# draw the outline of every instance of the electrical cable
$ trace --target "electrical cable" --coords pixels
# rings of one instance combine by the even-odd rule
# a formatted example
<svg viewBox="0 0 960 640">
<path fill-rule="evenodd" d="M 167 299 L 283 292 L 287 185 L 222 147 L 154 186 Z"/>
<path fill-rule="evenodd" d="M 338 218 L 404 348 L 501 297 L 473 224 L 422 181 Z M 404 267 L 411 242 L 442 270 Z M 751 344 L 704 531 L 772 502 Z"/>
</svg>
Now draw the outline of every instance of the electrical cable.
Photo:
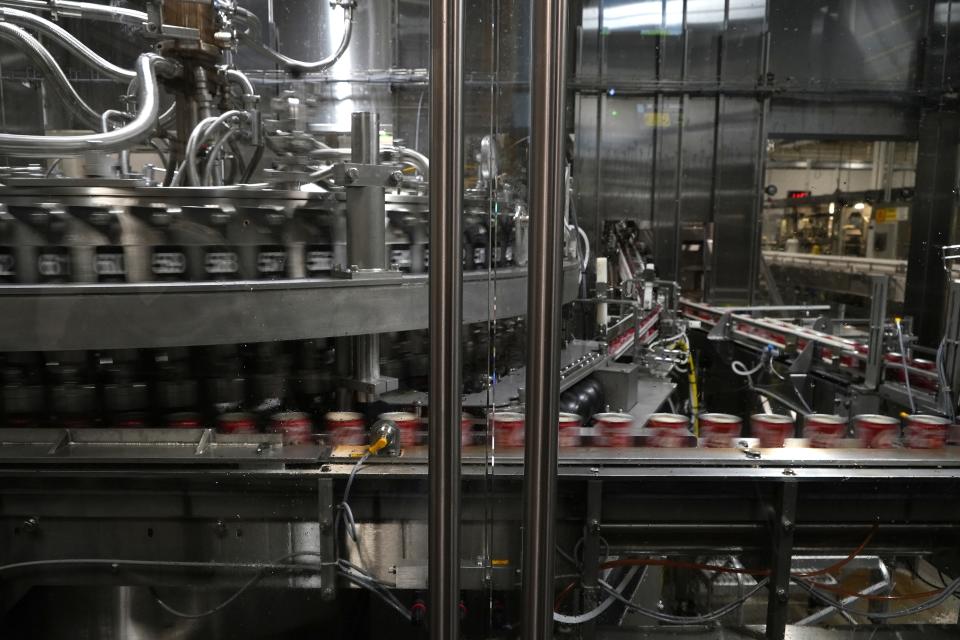
<svg viewBox="0 0 960 640">
<path fill-rule="evenodd" d="M 909 596 L 870 596 L 854 593 L 842 594 L 850 597 L 855 595 L 863 599 L 890 599 L 894 598 L 905 599 L 912 597 L 926 597 L 933 593 L 939 593 L 923 603 L 893 612 L 872 612 L 866 614 L 834 600 L 819 590 L 825 585 L 812 585 L 803 580 L 790 578 L 800 587 L 818 600 L 835 609 L 858 615 L 865 615 L 871 619 L 884 620 L 893 619 L 917 614 L 940 605 L 948 599 L 960 586 L 960 578 L 950 583 L 944 590 L 937 592 L 928 592 L 924 594 L 913 594 Z"/>
<path fill-rule="evenodd" d="M 704 624 L 715 621 L 727 615 L 742 606 L 768 584 L 770 578 L 765 578 L 757 582 L 756 586 L 741 597 L 720 608 L 708 613 L 695 616 L 676 616 L 637 605 L 612 589 L 609 584 L 600 579 L 599 583 L 602 589 L 628 609 L 642 614 L 667 624 L 686 625 Z"/>
<path fill-rule="evenodd" d="M 611 594 L 595 608 L 587 612 L 572 616 L 559 613 L 555 611 L 553 614 L 554 621 L 570 625 L 579 625 L 591 621 L 606 611 L 614 602 L 616 598 Z M 638 567 L 632 567 L 625 575 L 616 589 L 610 588 L 612 592 L 617 594 L 626 588 L 638 571 Z"/>
<path fill-rule="evenodd" d="M 208 571 L 214 569 L 248 569 L 257 568 L 249 565 L 195 562 L 127 560 L 120 559 L 62 559 L 30 561 L 5 565 L 0 565 L 0 573 L 36 568 L 73 566 L 82 567 L 92 566 L 107 567 L 115 571 L 121 568 L 135 569 L 140 568 L 167 568 L 194 569 Z M 208 611 L 196 613 L 182 612 L 170 606 L 158 597 L 153 587 L 149 588 L 152 595 L 160 606 L 175 616 L 194 619 L 212 615 L 229 605 L 273 571 L 315 571 L 333 563 L 305 564 L 283 564 L 288 560 L 299 557 L 325 557 L 318 551 L 300 551 L 285 555 L 259 568 L 255 575 L 224 601 Z"/>
</svg>

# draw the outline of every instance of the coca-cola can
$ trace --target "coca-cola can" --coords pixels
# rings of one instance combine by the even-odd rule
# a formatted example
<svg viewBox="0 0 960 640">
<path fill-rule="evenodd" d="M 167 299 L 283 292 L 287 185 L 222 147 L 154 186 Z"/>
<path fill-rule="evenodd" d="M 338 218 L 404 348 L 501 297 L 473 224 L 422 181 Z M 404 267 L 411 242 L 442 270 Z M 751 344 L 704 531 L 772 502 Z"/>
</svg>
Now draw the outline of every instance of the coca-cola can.
<svg viewBox="0 0 960 640">
<path fill-rule="evenodd" d="M 332 445 L 362 445 L 366 444 L 365 422 L 362 414 L 353 412 L 330 412 L 325 415 L 325 421 L 326 431 L 330 436 Z"/>
<path fill-rule="evenodd" d="M 911 415 L 906 418 L 906 424 L 904 430 L 904 442 L 907 447 L 913 449 L 941 449 L 946 445 L 949 421 L 938 416 L 926 415 Z"/>
<path fill-rule="evenodd" d="M 524 423 L 525 419 L 524 414 L 512 412 L 503 412 L 490 415 L 490 419 L 493 425 L 495 444 L 496 448 L 521 448 L 524 444 Z"/>
<path fill-rule="evenodd" d="M 633 443 L 632 428 L 634 424 L 634 417 L 628 414 L 616 413 L 602 413 L 594 416 L 594 428 L 596 432 L 595 444 L 604 447 L 630 447 Z"/>
<path fill-rule="evenodd" d="M 756 414 L 751 417 L 751 429 L 753 436 L 759 440 L 760 448 L 776 448 L 783 447 L 787 438 L 792 436 L 794 431 L 794 420 L 788 416 L 776 414 Z"/>
<path fill-rule="evenodd" d="M 685 416 L 677 414 L 658 413 L 648 416 L 647 428 L 653 431 L 653 435 L 647 440 L 651 447 L 672 448 L 683 446 L 689 433 L 689 419 Z"/>
<path fill-rule="evenodd" d="M 854 421 L 854 427 L 862 448 L 891 448 L 896 444 L 898 436 L 899 420 L 888 416 L 871 414 L 855 416 Z"/>
<path fill-rule="evenodd" d="M 831 448 L 836 447 L 839 441 L 844 437 L 848 422 L 840 416 L 825 414 L 812 414 L 807 416 L 804 421 L 804 436 L 808 439 L 810 447 L 817 448 Z"/>
<path fill-rule="evenodd" d="M 741 435 L 742 429 L 742 419 L 738 416 L 720 413 L 706 413 L 701 415 L 699 420 L 700 428 L 700 436 L 702 437 L 704 446 L 710 448 L 727 448 L 731 446 L 731 441 Z"/>
<path fill-rule="evenodd" d="M 582 423 L 582 419 L 578 414 L 561 412 L 559 415 L 559 447 L 577 447 L 580 443 L 580 430 Z"/>
<path fill-rule="evenodd" d="M 393 422 L 397 427 L 399 431 L 401 448 L 411 447 L 419 444 L 419 431 L 420 421 L 415 414 L 407 412 L 389 412 L 378 415 L 380 420 L 387 420 Z"/>
<path fill-rule="evenodd" d="M 301 412 L 282 412 L 271 415 L 268 427 L 268 432 L 281 434 L 284 444 L 309 444 L 312 440 L 313 425 L 308 415 Z"/>
</svg>

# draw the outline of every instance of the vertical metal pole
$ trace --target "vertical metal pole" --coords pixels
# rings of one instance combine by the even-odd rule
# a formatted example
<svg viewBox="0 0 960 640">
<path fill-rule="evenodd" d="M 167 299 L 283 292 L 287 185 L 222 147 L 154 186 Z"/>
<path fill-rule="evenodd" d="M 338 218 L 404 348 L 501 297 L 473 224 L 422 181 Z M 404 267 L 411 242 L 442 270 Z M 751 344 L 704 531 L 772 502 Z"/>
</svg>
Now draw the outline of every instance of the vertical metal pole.
<svg viewBox="0 0 960 640">
<path fill-rule="evenodd" d="M 348 184 L 346 191 L 348 245 L 347 246 L 349 266 L 364 269 L 386 269 L 386 244 L 384 187 L 370 186 L 352 186 Z M 379 114 L 368 112 L 354 112 L 351 121 L 351 163 L 359 165 L 376 165 L 379 160 Z"/>
<path fill-rule="evenodd" d="M 883 275 L 872 275 L 871 280 L 871 306 L 869 336 L 869 350 L 865 374 L 865 386 L 871 389 L 877 389 L 883 377 L 883 352 L 884 326 L 886 314 L 889 285 L 889 276 Z"/>
<path fill-rule="evenodd" d="M 463 0 L 430 0 L 431 59 L 430 64 L 430 111 L 431 133 L 429 313 L 430 347 L 429 410 L 429 557 L 428 582 L 430 593 L 429 620 L 431 638 L 456 640 L 459 636 L 459 581 L 460 457 L 462 291 L 461 233 L 463 180 L 462 113 Z"/>
<path fill-rule="evenodd" d="M 798 484 L 795 479 L 783 480 L 777 489 L 779 503 L 776 507 L 777 518 L 773 524 L 772 568 L 768 587 L 769 593 L 765 635 L 768 640 L 784 640 L 788 613 L 791 563 L 797 506 Z"/>
<path fill-rule="evenodd" d="M 526 441 L 524 461 L 524 522 L 522 572 L 523 619 L 521 636 L 525 640 L 545 640 L 552 638 L 555 541 L 554 517 L 556 505 L 561 281 L 562 269 L 562 207 L 565 52 L 567 0 L 534 0 L 532 22 L 531 115 L 529 186 L 531 220 L 528 299 L 528 337 L 526 427 Z"/>
</svg>

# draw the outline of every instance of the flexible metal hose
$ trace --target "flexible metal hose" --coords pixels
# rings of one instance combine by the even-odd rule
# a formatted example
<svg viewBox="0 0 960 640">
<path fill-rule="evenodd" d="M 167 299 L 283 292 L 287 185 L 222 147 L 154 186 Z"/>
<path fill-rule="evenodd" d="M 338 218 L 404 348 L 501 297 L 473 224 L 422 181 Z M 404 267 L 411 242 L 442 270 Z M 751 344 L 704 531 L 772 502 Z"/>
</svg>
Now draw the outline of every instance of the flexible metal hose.
<svg viewBox="0 0 960 640">
<path fill-rule="evenodd" d="M 69 136 L 22 135 L 18 134 L 0 133 L 0 151 L 8 155 L 32 157 L 56 157 L 77 155 L 87 151 L 116 151 L 142 141 L 151 136 L 157 127 L 160 105 L 160 95 L 157 74 L 173 75 L 180 71 L 179 64 L 153 53 L 140 54 L 136 64 L 138 83 L 138 112 L 133 120 L 125 126 L 103 133 Z M 98 113 L 96 127 L 100 126 Z M 15 25 L 5 26 L 19 29 Z"/>
<path fill-rule="evenodd" d="M 262 28 L 258 18 L 251 12 L 242 8 L 237 8 L 237 20 L 248 27 L 240 36 L 241 41 L 251 46 L 253 50 L 283 65 L 289 69 L 301 72 L 314 72 L 326 70 L 340 59 L 348 47 L 352 36 L 354 7 L 350 6 L 340 5 L 344 12 L 344 26 L 342 38 L 337 49 L 330 55 L 320 60 L 309 62 L 296 60 L 271 49 L 262 43 Z"/>
<path fill-rule="evenodd" d="M 10 43 L 26 54 L 31 61 L 42 73 L 73 113 L 92 129 L 100 131 L 101 123 L 101 114 L 88 105 L 78 94 L 61 68 L 50 52 L 35 38 L 21 27 L 8 22 L 0 22 L 0 39 Z"/>
<path fill-rule="evenodd" d="M 117 66 L 104 58 L 88 47 L 74 36 L 57 24 L 28 12 L 6 7 L 0 7 L 0 18 L 6 21 L 31 28 L 50 38 L 91 68 L 115 79 L 129 81 L 136 77 L 135 71 Z"/>
<path fill-rule="evenodd" d="M 109 5 L 105 5 L 69 0 L 57 0 L 55 4 L 44 0 L 0 0 L 0 6 L 11 7 L 34 11 L 55 11 L 62 16 L 86 18 L 139 26 L 146 22 L 147 16 L 145 12 Z"/>
</svg>

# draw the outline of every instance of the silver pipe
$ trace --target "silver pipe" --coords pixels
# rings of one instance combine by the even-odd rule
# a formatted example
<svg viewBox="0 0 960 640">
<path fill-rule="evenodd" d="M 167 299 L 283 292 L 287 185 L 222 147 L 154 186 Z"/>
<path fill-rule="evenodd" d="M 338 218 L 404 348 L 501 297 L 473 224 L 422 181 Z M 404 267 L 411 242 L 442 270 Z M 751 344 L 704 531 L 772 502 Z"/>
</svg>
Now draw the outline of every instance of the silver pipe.
<svg viewBox="0 0 960 640">
<path fill-rule="evenodd" d="M 529 146 L 530 238 L 528 277 L 528 350 L 526 388 L 526 432 L 524 460 L 524 518 L 522 572 L 523 619 L 520 636 L 526 640 L 547 640 L 553 637 L 553 611 L 558 430 L 562 283 L 564 94 L 566 49 L 567 0 L 534 0 L 532 19 L 532 49 L 538 59 L 531 72 L 531 113 L 537 114 L 532 120 Z"/>
<path fill-rule="evenodd" d="M 0 18 L 13 23 L 29 27 L 48 37 L 93 69 L 118 80 L 131 80 L 137 75 L 134 71 L 120 67 L 105 59 L 60 26 L 50 21 L 28 12 L 6 7 L 0 7 Z"/>
<path fill-rule="evenodd" d="M 156 54 L 144 53 L 139 56 L 136 65 L 138 77 L 138 100 L 139 110 L 134 119 L 127 125 L 105 133 L 71 136 L 24 135 L 0 133 L 0 152 L 11 155 L 34 157 L 55 157 L 75 155 L 94 150 L 108 152 L 118 150 L 143 140 L 152 135 L 157 125 L 160 97 L 157 73 L 172 75 L 180 71 L 179 65 Z"/>
<path fill-rule="evenodd" d="M 225 68 L 223 70 L 224 76 L 229 83 L 235 84 L 241 87 L 245 95 L 256 95 L 254 87 L 247 75 L 236 69 Z"/>
<path fill-rule="evenodd" d="M 399 155 L 400 159 L 407 162 L 414 167 L 425 179 L 429 179 L 429 158 L 413 149 L 405 147 L 386 146 L 382 148 L 383 155 L 394 154 Z"/>
<path fill-rule="evenodd" d="M 139 26 L 147 21 L 147 14 L 141 11 L 110 5 L 103 5 L 86 2 L 80 2 L 69 0 L 57 0 L 53 2 L 45 0 L 0 0 L 0 6 L 11 7 L 34 11 L 55 11 L 59 16 L 85 18 Z"/>
<path fill-rule="evenodd" d="M 60 66 L 49 51 L 35 38 L 20 26 L 7 22 L 0 22 L 0 39 L 12 44 L 26 54 L 31 61 L 43 74 L 50 82 L 61 98 L 73 112 L 77 116 L 92 129 L 100 130 L 101 114 L 88 105 L 79 95 L 74 88 Z"/>
<path fill-rule="evenodd" d="M 434 163 L 435 179 L 431 181 L 429 203 L 432 214 L 430 230 L 429 321 L 430 343 L 429 410 L 429 492 L 428 545 L 429 627 L 432 638 L 459 639 L 460 503 L 460 422 L 462 418 L 461 380 L 462 286 L 463 149 L 462 144 L 463 70 L 463 0 L 430 0 L 430 117 L 431 125 L 430 156 Z"/>
<path fill-rule="evenodd" d="M 262 41 L 262 29 L 259 21 L 254 14 L 240 7 L 237 14 L 238 22 L 244 23 L 249 29 L 240 35 L 241 41 L 251 46 L 253 50 L 293 70 L 301 72 L 314 72 L 326 70 L 340 59 L 348 47 L 352 37 L 353 23 L 353 7 L 341 5 L 344 12 L 344 31 L 338 47 L 332 54 L 320 60 L 309 62 L 295 60 L 269 48 Z"/>
</svg>

